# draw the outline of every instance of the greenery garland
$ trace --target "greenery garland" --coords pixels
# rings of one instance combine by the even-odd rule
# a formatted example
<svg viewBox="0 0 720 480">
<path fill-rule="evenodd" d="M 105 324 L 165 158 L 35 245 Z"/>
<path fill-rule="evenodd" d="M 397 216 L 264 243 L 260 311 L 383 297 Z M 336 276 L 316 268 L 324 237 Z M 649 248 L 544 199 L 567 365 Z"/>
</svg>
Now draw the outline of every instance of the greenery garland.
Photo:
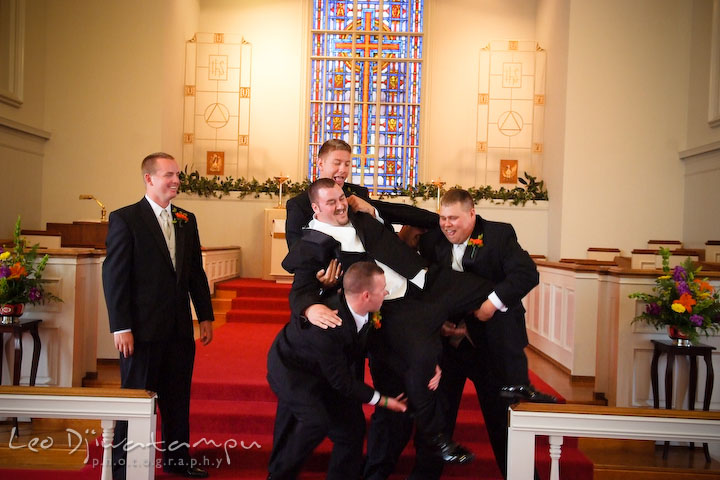
<svg viewBox="0 0 720 480">
<path fill-rule="evenodd" d="M 236 192 L 239 199 L 251 194 L 258 199 L 262 193 L 272 197 L 279 194 L 278 182 L 270 178 L 261 183 L 254 178 L 249 181 L 244 178 L 236 179 L 229 177 L 222 179 L 218 176 L 208 177 L 201 176 L 197 170 L 190 173 L 184 171 L 180 173 L 180 192 L 206 197 L 222 198 Z M 492 186 L 476 187 L 468 187 L 468 191 L 476 203 L 484 199 L 489 200 L 493 203 L 505 203 L 509 201 L 514 205 L 524 205 L 529 201 L 548 200 L 548 194 L 543 182 L 524 172 L 524 178 L 517 179 L 525 188 L 519 186 L 509 189 L 502 187 L 496 191 Z M 426 200 L 438 197 L 438 187 L 432 184 L 418 183 L 415 187 L 401 188 L 396 187 L 392 193 L 382 193 L 379 198 L 402 196 L 408 196 L 414 205 L 421 199 Z M 287 182 L 283 188 L 283 192 L 289 196 L 294 196 L 306 190 L 310 183 L 307 179 L 301 182 Z M 441 195 L 447 190 L 443 188 L 439 191 Z M 463 188 L 457 184 L 454 188 Z"/>
</svg>

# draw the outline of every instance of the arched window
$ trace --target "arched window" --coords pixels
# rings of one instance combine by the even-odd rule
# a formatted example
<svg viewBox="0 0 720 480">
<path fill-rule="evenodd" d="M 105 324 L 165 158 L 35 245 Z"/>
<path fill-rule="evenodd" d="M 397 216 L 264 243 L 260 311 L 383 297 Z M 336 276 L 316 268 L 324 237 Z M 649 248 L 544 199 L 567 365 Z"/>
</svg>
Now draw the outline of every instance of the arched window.
<svg viewBox="0 0 720 480">
<path fill-rule="evenodd" d="M 416 184 L 419 152 L 421 81 L 423 58 L 423 0 L 314 0 L 312 21 L 308 158 L 309 178 L 315 180 L 317 151 L 324 141 L 333 138 L 341 138 L 353 146 L 352 182 L 366 186 L 373 192 L 392 191 L 396 185 L 404 187 Z"/>
</svg>

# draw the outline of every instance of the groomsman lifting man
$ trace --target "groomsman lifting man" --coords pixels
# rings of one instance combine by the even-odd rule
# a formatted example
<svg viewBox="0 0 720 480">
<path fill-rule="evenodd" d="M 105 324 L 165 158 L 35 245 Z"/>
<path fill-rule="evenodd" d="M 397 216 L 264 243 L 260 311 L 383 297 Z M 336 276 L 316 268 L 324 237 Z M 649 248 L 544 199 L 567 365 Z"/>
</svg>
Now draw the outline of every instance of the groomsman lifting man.
<svg viewBox="0 0 720 480">
<path fill-rule="evenodd" d="M 344 276 L 342 291 L 328 298 L 328 304 L 343 320 L 343 324 L 333 329 L 321 329 L 302 320 L 298 312 L 293 312 L 291 321 L 279 332 L 270 349 L 268 356 L 268 382 L 278 398 L 272 453 L 270 458 L 268 480 L 291 480 L 297 477 L 304 462 L 326 436 L 332 440 L 333 446 L 326 478 L 330 480 L 359 479 L 362 473 L 363 443 L 365 431 L 365 420 L 362 408 L 363 403 L 401 412 L 406 410 L 406 401 L 401 397 L 395 398 L 384 395 L 362 382 L 368 337 L 373 335 L 371 315 L 379 310 L 386 294 L 384 271 L 373 262 L 359 262 L 352 265 Z"/>
<path fill-rule="evenodd" d="M 319 325 L 341 322 L 334 312 L 323 304 L 323 288 L 315 274 L 334 258 L 346 266 L 361 260 L 375 261 L 385 272 L 389 294 L 382 308 L 383 321 L 370 345 L 371 370 L 376 387 L 393 395 L 406 391 L 415 417 L 419 435 L 432 451 L 447 462 L 465 463 L 473 458 L 471 453 L 442 434 L 445 424 L 439 402 L 435 394 L 427 389 L 428 380 L 434 375 L 441 350 L 438 329 L 445 319 L 477 308 L 492 290 L 489 283 L 475 276 L 460 274 L 449 269 L 432 266 L 368 214 L 362 212 L 355 214 L 348 213 L 348 202 L 342 189 L 331 179 L 318 179 L 308 190 L 315 216 L 299 241 L 294 244 L 283 263 L 284 268 L 295 275 L 290 301 L 293 311 L 302 312 L 312 324 Z M 375 409 L 368 444 L 368 453 L 370 461 L 386 447 L 375 442 L 396 433 L 384 421 L 381 409 Z M 374 430 L 384 432 L 374 436 Z"/>
<path fill-rule="evenodd" d="M 556 399 L 537 390 L 530 384 L 527 359 L 524 350 L 528 343 L 525 321 L 525 310 L 521 301 L 538 283 L 539 277 L 534 261 L 519 244 L 513 227 L 509 224 L 487 221 L 475 213 L 473 199 L 467 191 L 460 189 L 450 189 L 440 200 L 440 230 L 436 229 L 422 236 L 420 242 L 420 252 L 428 260 L 451 268 L 456 271 L 473 273 L 494 282 L 494 289 L 474 315 L 480 322 L 471 316 L 461 320 L 457 325 L 447 322 L 442 328 L 449 337 L 445 342 L 442 367 L 443 373 L 440 390 L 448 397 L 448 435 L 452 434 L 466 378 L 473 381 L 497 463 L 504 477 L 506 471 L 508 415 L 507 410 L 509 404 L 522 400 L 543 403 L 555 403 Z M 410 478 L 437 479 L 442 471 L 442 463 L 426 459 L 417 459 L 424 464 L 415 468 L 423 472 Z"/>
</svg>

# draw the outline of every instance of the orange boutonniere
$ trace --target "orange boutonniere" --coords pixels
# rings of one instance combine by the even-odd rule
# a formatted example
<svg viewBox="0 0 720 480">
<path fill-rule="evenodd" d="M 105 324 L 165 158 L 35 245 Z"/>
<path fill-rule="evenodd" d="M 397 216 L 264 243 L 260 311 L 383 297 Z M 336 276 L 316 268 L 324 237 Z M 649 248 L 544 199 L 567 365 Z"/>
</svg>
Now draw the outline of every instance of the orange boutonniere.
<svg viewBox="0 0 720 480">
<path fill-rule="evenodd" d="M 475 253 L 477 248 L 480 248 L 484 246 L 483 239 L 483 234 L 479 234 L 477 238 L 470 238 L 467 243 L 467 245 L 472 247 L 471 254 L 471 259 L 474 258 Z"/>
<path fill-rule="evenodd" d="M 381 313 L 378 310 L 377 312 L 373 312 L 370 317 L 371 326 L 375 329 L 380 329 L 382 325 L 381 323 L 382 317 Z"/>
<path fill-rule="evenodd" d="M 187 214 L 175 208 L 172 209 L 173 215 L 173 223 L 177 223 L 179 227 L 181 227 L 190 220 Z"/>
</svg>

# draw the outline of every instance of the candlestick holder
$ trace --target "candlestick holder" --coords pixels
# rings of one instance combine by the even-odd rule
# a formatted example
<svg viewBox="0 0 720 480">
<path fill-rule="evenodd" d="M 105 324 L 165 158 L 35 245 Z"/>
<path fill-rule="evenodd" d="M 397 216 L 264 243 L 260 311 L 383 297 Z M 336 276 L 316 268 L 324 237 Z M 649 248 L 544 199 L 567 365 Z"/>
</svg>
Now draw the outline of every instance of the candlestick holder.
<svg viewBox="0 0 720 480">
<path fill-rule="evenodd" d="M 439 180 L 432 180 L 431 183 L 435 186 L 437 187 L 437 210 L 439 213 L 440 203 L 440 195 L 442 187 L 446 184 L 446 182 Z"/>
<path fill-rule="evenodd" d="M 281 174 L 280 176 L 275 176 L 274 179 L 278 184 L 279 188 L 278 204 L 276 208 L 285 208 L 282 201 L 283 191 L 283 186 L 289 179 L 289 177 Z"/>
</svg>

